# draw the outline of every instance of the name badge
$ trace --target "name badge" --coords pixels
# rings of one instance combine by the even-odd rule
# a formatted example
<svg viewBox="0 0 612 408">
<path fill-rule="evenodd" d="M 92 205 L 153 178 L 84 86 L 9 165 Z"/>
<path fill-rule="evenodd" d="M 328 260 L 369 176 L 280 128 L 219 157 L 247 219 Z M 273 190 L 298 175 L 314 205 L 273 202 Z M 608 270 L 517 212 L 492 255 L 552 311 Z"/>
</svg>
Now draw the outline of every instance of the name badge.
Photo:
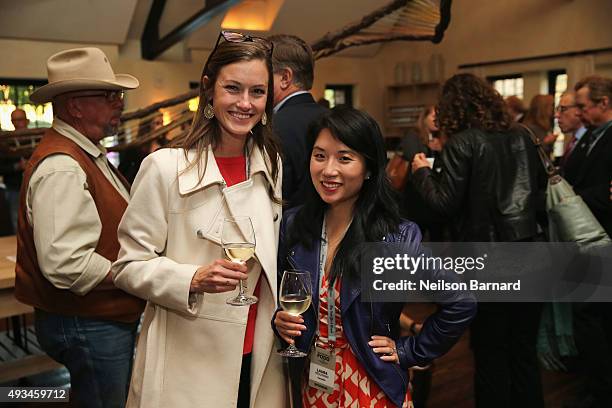
<svg viewBox="0 0 612 408">
<path fill-rule="evenodd" d="M 311 355 L 311 361 L 309 371 L 309 378 L 308 382 L 310 386 L 329 394 L 333 393 L 335 380 L 335 354 L 333 349 L 324 349 L 318 346 L 314 346 L 314 351 Z"/>
</svg>

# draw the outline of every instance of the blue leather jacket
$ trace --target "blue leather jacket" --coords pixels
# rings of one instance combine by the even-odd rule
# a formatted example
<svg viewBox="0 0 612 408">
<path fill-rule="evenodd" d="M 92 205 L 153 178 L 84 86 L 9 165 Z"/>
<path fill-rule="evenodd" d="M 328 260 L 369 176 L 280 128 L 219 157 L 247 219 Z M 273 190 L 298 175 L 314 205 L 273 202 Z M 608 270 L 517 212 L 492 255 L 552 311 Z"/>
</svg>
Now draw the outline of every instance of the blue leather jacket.
<svg viewBox="0 0 612 408">
<path fill-rule="evenodd" d="M 440 309 L 426 320 L 419 336 L 399 337 L 399 319 L 404 303 L 367 303 L 361 300 L 361 283 L 347 280 L 342 283 L 340 296 L 342 325 L 351 349 L 368 374 L 383 390 L 389 399 L 397 406 L 402 406 L 408 385 L 407 369 L 414 366 L 424 366 L 445 353 L 456 343 L 476 313 L 476 301 L 470 294 L 450 292 L 440 292 L 440 298 L 434 299 Z M 317 324 L 319 305 L 319 260 L 320 242 L 315 242 L 311 251 L 299 244 L 290 249 L 285 247 L 285 237 L 299 206 L 286 212 L 281 226 L 278 270 L 280 283 L 283 269 L 298 269 L 310 271 L 313 284 L 312 306 L 302 315 L 307 330 L 295 339 L 297 348 L 308 353 L 314 340 Z M 421 253 L 421 234 L 417 224 L 404 220 L 399 226 L 399 231 L 386 237 L 381 237 L 383 242 L 406 243 L 406 249 L 414 255 Z M 372 335 L 386 336 L 395 339 L 400 365 L 382 361 L 368 344 Z M 290 372 L 301 376 L 305 361 L 300 358 L 289 358 Z M 434 273 L 435 279 L 454 280 L 451 273 L 440 271 Z M 272 319 L 272 326 L 278 337 L 274 323 Z M 299 383 L 302 378 L 292 378 Z"/>
</svg>

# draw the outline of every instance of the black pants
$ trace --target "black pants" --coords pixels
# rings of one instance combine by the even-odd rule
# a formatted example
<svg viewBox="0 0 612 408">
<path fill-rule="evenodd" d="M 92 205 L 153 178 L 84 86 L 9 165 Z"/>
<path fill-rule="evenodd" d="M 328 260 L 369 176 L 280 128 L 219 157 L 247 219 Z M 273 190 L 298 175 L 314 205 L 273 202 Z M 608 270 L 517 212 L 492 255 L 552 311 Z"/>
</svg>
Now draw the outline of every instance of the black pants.
<svg viewBox="0 0 612 408">
<path fill-rule="evenodd" d="M 250 352 L 249 354 L 243 355 L 241 370 L 237 404 L 237 408 L 249 408 L 250 398 L 250 386 L 251 380 L 250 376 L 252 355 Z"/>
<path fill-rule="evenodd" d="M 471 334 L 471 341 L 475 362 L 475 407 L 480 408 L 502 408 L 507 407 L 544 408 L 539 367 L 537 358 L 536 343 L 541 311 L 541 303 L 479 303 L 478 313 L 472 325 Z"/>
<path fill-rule="evenodd" d="M 585 379 L 587 391 L 594 402 L 592 407 L 612 407 L 612 303 L 576 303 L 574 307 L 574 329 L 576 344 L 579 354 L 578 362 Z"/>
</svg>

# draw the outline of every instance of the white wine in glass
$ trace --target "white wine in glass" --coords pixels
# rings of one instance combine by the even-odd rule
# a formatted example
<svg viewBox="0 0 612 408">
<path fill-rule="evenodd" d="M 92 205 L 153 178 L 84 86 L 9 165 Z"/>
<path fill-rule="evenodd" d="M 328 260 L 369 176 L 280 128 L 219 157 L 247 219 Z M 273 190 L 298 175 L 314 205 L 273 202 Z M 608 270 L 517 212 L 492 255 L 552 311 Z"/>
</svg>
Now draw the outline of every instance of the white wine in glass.
<svg viewBox="0 0 612 408">
<path fill-rule="evenodd" d="M 233 262 L 244 264 L 255 254 L 255 235 L 252 223 L 250 218 L 246 216 L 226 217 L 223 222 L 221 242 L 227 258 Z M 227 300 L 226 303 L 236 306 L 242 306 L 254 304 L 258 301 L 257 297 L 246 294 L 246 285 L 243 280 L 239 280 L 239 291 L 238 295 Z"/>
<path fill-rule="evenodd" d="M 283 310 L 292 315 L 297 316 L 305 312 L 309 307 L 311 303 L 311 296 L 305 295 L 288 295 L 280 297 L 280 303 Z"/>
<path fill-rule="evenodd" d="M 286 270 L 283 274 L 280 288 L 279 297 L 280 304 L 282 309 L 293 316 L 297 316 L 305 312 L 310 307 L 312 298 L 312 289 L 310 273 L 306 271 L 292 270 Z M 280 355 L 286 357 L 304 357 L 308 355 L 296 348 L 294 344 L 290 344 L 285 350 L 278 351 Z"/>
<path fill-rule="evenodd" d="M 247 243 L 228 243 L 224 245 L 224 250 L 226 255 L 232 262 L 239 263 L 246 263 L 249 259 L 253 257 L 255 250 L 255 246 L 251 244 Z"/>
</svg>

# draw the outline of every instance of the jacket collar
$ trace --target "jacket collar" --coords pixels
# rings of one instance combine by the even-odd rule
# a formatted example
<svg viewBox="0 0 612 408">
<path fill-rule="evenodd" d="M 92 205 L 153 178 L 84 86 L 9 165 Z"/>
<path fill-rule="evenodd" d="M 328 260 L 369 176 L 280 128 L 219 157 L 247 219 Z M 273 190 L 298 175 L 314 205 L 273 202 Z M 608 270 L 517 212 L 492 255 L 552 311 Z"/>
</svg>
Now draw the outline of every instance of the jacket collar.
<svg viewBox="0 0 612 408">
<path fill-rule="evenodd" d="M 314 100 L 308 91 L 304 90 L 300 90 L 293 93 L 287 96 L 283 99 L 274 107 L 273 112 L 275 113 L 282 109 L 283 106 L 287 104 L 288 105 L 292 104 L 294 102 L 298 100 L 295 98 L 301 95 L 307 94 L 314 103 Z M 289 102 L 291 99 L 291 103 Z M 298 98 L 301 99 L 303 98 Z"/>
<path fill-rule="evenodd" d="M 205 160 L 200 161 L 199 165 L 189 168 L 189 163 L 196 161 L 196 153 L 194 149 L 187 152 L 187 158 L 183 153 L 179 154 L 177 165 L 177 170 L 179 191 L 181 195 L 189 194 L 214 184 L 223 184 L 225 183 L 215 159 L 213 151 L 209 146 L 204 152 Z M 269 161 L 266 153 L 266 158 L 260 148 L 251 140 L 249 142 L 250 178 L 257 173 L 263 173 L 266 179 L 271 186 L 275 185 L 267 165 Z M 202 178 L 202 172 L 204 173 Z"/>
</svg>

